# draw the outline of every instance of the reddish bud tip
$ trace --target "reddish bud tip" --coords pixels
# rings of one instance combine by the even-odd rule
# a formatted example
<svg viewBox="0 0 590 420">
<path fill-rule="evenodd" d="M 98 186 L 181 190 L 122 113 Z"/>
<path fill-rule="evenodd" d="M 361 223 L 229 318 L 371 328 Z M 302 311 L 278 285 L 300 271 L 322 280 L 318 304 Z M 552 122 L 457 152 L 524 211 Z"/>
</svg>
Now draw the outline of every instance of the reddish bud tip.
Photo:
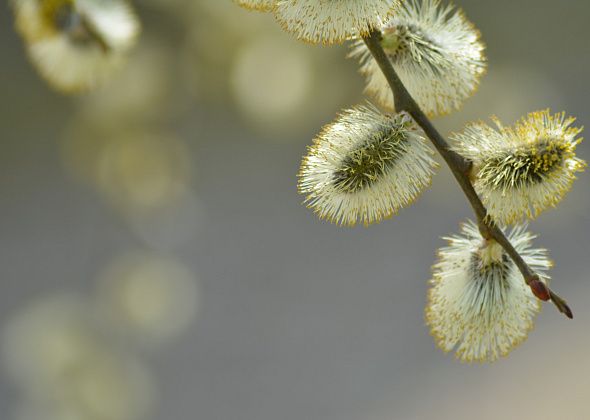
<svg viewBox="0 0 590 420">
<path fill-rule="evenodd" d="M 550 292 L 547 286 L 537 278 L 530 281 L 529 286 L 535 296 L 539 299 L 543 301 L 549 301 L 551 298 Z"/>
</svg>

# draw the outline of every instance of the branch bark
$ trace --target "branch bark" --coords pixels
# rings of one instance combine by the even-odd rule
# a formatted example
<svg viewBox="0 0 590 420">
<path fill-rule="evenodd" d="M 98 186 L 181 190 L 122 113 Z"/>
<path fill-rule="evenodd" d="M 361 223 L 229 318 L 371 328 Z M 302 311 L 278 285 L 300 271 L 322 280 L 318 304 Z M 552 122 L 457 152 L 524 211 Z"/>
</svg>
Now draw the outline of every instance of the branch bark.
<svg viewBox="0 0 590 420">
<path fill-rule="evenodd" d="M 488 240 L 494 240 L 501 245 L 514 262 L 522 274 L 526 283 L 538 298 L 545 301 L 551 300 L 560 312 L 564 313 L 569 319 L 573 318 L 572 312 L 565 300 L 560 297 L 541 281 L 539 277 L 524 260 L 499 227 L 488 216 L 488 212 L 475 190 L 469 176 L 472 163 L 451 149 L 444 137 L 440 134 L 409 93 L 399 77 L 381 45 L 382 35 L 379 30 L 373 29 L 363 40 L 385 76 L 393 92 L 395 108 L 397 112 L 405 111 L 409 113 L 431 141 L 450 169 L 469 202 L 477 218 L 479 229 L 483 237 Z"/>
</svg>

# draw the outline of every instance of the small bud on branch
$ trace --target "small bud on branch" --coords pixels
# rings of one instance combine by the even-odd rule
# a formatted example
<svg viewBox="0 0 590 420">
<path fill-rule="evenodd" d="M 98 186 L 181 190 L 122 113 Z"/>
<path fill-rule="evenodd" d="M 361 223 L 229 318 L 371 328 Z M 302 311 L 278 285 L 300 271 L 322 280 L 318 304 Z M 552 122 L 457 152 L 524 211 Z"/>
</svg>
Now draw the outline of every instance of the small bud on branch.
<svg viewBox="0 0 590 420">
<path fill-rule="evenodd" d="M 551 298 L 549 288 L 537 277 L 529 281 L 529 286 L 534 295 L 539 299 L 543 301 L 549 301 Z"/>
</svg>

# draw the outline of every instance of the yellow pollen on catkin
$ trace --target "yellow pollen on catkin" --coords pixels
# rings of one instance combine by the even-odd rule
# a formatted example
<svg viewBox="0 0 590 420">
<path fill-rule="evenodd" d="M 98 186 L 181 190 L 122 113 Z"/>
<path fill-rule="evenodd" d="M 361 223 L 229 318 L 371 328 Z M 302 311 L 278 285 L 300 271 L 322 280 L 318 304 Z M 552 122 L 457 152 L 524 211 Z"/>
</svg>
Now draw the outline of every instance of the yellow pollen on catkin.
<svg viewBox="0 0 590 420">
<path fill-rule="evenodd" d="M 548 110 L 529 114 L 513 127 L 506 127 L 496 120 L 496 128 L 482 123 L 471 124 L 462 132 L 452 136 L 454 142 L 453 149 L 474 163 L 473 177 L 474 186 L 488 210 L 489 216 L 498 223 L 509 224 L 528 218 L 532 218 L 560 202 L 570 189 L 577 174 L 585 168 L 586 163 L 576 156 L 576 147 L 582 139 L 578 136 L 582 129 L 571 126 L 575 119 L 566 117 L 563 113 L 551 115 Z"/>
</svg>

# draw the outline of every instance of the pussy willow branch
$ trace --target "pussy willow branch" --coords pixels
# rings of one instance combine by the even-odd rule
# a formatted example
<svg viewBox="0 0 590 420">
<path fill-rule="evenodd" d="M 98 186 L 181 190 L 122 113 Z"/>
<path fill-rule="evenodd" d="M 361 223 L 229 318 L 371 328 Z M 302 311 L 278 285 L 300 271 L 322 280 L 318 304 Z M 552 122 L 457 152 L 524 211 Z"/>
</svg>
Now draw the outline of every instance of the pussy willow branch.
<svg viewBox="0 0 590 420">
<path fill-rule="evenodd" d="M 526 283 L 537 297 L 543 300 L 552 300 L 556 307 L 569 318 L 573 318 L 572 311 L 564 300 L 539 281 L 539 277 L 524 260 L 502 231 L 488 216 L 488 212 L 475 190 L 470 179 L 471 162 L 451 149 L 447 141 L 436 129 L 407 90 L 399 77 L 381 45 L 382 35 L 379 30 L 374 30 L 363 39 L 372 55 L 382 70 L 393 92 L 396 112 L 407 111 L 422 129 L 447 164 L 468 200 L 477 218 L 479 229 L 483 237 L 488 240 L 494 240 L 501 245 L 514 262 L 522 274 Z"/>
</svg>

